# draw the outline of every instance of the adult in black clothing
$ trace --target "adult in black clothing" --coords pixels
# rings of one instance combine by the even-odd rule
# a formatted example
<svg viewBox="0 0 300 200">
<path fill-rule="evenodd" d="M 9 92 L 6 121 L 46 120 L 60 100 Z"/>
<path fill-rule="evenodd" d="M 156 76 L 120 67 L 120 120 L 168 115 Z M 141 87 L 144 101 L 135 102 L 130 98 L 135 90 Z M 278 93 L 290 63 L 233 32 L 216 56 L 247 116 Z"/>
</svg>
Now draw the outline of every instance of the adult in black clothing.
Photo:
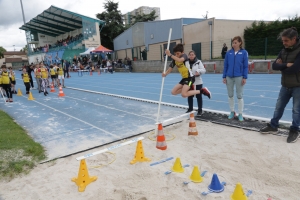
<svg viewBox="0 0 300 200">
<path fill-rule="evenodd" d="M 28 66 L 27 65 L 26 70 L 29 76 L 30 80 L 30 84 L 31 88 L 34 88 L 33 79 L 31 73 L 32 72 L 34 71 L 33 64 Z"/>
<path fill-rule="evenodd" d="M 226 43 L 224 43 L 223 46 L 221 53 L 223 59 L 225 59 L 226 51 L 227 53 L 228 47 L 226 45 Z"/>
<path fill-rule="evenodd" d="M 130 58 L 127 58 L 127 64 L 129 67 L 129 71 L 132 72 L 132 62 Z"/>
</svg>

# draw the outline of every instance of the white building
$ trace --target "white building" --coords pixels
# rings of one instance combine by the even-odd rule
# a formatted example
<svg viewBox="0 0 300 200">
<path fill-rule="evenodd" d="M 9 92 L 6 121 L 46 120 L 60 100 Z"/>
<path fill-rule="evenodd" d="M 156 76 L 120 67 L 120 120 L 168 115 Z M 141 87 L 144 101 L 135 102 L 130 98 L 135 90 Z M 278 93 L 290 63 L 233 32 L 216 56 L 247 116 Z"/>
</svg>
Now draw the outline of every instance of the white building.
<svg viewBox="0 0 300 200">
<path fill-rule="evenodd" d="M 145 14 L 149 14 L 154 10 L 156 14 L 154 15 L 158 16 L 155 20 L 155 21 L 160 20 L 161 20 L 160 9 L 159 7 L 154 7 L 142 6 L 138 8 L 133 10 L 133 11 L 127 13 L 123 15 L 124 19 L 125 25 L 130 24 L 131 24 L 131 17 L 133 16 Z"/>
</svg>

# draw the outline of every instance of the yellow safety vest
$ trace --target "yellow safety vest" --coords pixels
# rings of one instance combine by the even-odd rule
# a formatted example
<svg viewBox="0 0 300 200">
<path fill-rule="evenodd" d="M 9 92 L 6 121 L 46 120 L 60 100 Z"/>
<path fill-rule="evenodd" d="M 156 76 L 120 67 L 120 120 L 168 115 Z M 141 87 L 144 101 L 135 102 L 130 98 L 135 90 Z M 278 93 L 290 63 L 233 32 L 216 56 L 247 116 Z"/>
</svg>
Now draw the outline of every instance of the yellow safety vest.
<svg viewBox="0 0 300 200">
<path fill-rule="evenodd" d="M 28 73 L 24 73 L 26 74 L 23 74 L 23 79 L 24 83 L 28 83 L 30 80 Z"/>
<path fill-rule="evenodd" d="M 10 81 L 8 72 L 2 72 L 2 84 L 10 84 Z"/>
<path fill-rule="evenodd" d="M 54 69 L 50 69 L 50 75 L 55 75 L 55 70 Z"/>
<path fill-rule="evenodd" d="M 63 69 L 62 67 L 59 67 L 58 75 L 63 75 L 64 74 Z"/>
<path fill-rule="evenodd" d="M 47 79 L 48 78 L 47 69 L 45 68 L 41 68 L 42 77 L 43 79 Z"/>
<path fill-rule="evenodd" d="M 36 78 L 41 78 L 41 72 L 39 72 L 40 68 L 37 68 L 36 71 Z"/>
<path fill-rule="evenodd" d="M 15 73 L 13 72 L 9 73 L 11 74 L 11 80 L 14 81 L 15 81 Z"/>
<path fill-rule="evenodd" d="M 2 83 L 2 77 L 0 73 L 0 86 Z"/>
</svg>

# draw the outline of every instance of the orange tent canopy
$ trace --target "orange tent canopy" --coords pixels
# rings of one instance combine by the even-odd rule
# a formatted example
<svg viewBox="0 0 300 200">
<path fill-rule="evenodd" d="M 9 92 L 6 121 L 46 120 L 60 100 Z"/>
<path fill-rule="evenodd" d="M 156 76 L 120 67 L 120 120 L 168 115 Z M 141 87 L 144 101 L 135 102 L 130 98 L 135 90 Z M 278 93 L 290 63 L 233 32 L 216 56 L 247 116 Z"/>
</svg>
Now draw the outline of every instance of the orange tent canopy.
<svg viewBox="0 0 300 200">
<path fill-rule="evenodd" d="M 94 50 L 90 52 L 96 53 L 100 53 L 113 52 L 113 50 L 111 50 L 101 45 L 100 46 L 95 49 L 96 50 Z"/>
</svg>

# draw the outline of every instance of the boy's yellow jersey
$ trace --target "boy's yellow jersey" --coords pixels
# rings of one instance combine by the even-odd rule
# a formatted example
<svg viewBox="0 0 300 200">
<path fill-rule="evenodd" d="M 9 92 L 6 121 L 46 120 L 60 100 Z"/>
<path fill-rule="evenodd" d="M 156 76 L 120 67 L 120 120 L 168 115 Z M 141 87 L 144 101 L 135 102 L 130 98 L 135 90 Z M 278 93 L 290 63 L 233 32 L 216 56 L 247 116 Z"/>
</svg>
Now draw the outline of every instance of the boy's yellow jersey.
<svg viewBox="0 0 300 200">
<path fill-rule="evenodd" d="M 48 77 L 48 72 L 46 68 L 41 68 L 41 72 L 42 76 L 43 79 L 47 79 Z"/>
<path fill-rule="evenodd" d="M 23 75 L 23 79 L 24 83 L 26 83 L 30 82 L 30 79 L 28 73 L 24 73 Z"/>
</svg>

